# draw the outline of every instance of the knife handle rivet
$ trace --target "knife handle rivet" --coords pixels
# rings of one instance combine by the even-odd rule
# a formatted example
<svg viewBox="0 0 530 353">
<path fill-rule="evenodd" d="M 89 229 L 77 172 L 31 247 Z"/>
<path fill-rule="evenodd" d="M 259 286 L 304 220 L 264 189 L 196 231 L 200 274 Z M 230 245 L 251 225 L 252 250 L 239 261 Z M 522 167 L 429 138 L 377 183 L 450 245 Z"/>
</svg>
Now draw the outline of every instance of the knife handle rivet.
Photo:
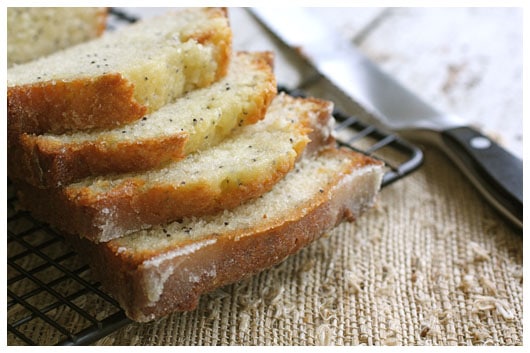
<svg viewBox="0 0 530 353">
<path fill-rule="evenodd" d="M 485 137 L 479 136 L 471 139 L 470 142 L 471 147 L 475 148 L 476 149 L 486 149 L 490 147 L 491 145 L 491 141 Z"/>
</svg>

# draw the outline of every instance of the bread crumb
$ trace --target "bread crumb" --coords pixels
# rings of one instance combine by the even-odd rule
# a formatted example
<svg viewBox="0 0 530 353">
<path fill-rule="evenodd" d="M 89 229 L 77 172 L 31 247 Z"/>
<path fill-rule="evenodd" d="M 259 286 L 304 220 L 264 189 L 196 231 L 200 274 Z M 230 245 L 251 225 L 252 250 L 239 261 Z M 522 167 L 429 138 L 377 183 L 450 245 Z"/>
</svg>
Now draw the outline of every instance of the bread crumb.
<svg viewBox="0 0 530 353">
<path fill-rule="evenodd" d="M 437 315 L 437 317 L 438 321 L 442 324 L 447 324 L 453 321 L 454 320 L 452 311 L 450 310 L 440 310 Z M 432 324 L 431 327 L 433 327 Z M 434 318 L 433 321 L 434 323 Z"/>
<path fill-rule="evenodd" d="M 495 304 L 496 298 L 488 296 L 478 296 L 476 300 L 473 302 L 473 306 L 476 311 L 486 311 L 495 309 Z"/>
<path fill-rule="evenodd" d="M 328 301 L 324 301 L 323 303 L 319 304 L 317 304 L 317 309 L 316 309 L 319 314 L 319 315 L 323 321 L 329 321 L 332 319 L 336 319 L 336 314 L 334 309 L 330 307 L 331 303 Z"/>
<path fill-rule="evenodd" d="M 473 340 L 473 344 L 481 344 L 485 342 L 490 336 L 487 330 L 477 328 L 472 331 Z"/>
</svg>

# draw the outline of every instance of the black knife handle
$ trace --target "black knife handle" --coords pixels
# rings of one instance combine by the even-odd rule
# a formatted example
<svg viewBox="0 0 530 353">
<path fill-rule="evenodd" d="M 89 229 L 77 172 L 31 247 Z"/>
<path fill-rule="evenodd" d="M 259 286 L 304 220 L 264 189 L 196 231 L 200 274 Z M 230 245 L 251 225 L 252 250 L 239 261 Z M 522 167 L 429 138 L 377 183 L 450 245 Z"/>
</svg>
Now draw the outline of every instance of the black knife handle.
<svg viewBox="0 0 530 353">
<path fill-rule="evenodd" d="M 454 162 L 458 164 L 466 175 L 488 200 L 505 216 L 521 229 L 523 222 L 523 164 L 522 160 L 513 155 L 479 132 L 469 127 L 458 127 L 442 131 L 442 140 Z"/>
</svg>

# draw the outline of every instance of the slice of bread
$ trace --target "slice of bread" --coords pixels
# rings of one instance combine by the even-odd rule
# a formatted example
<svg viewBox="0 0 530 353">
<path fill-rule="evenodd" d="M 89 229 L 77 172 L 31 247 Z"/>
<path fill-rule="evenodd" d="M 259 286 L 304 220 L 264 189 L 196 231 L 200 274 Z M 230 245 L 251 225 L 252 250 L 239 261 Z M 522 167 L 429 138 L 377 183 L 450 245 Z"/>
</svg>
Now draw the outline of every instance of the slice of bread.
<svg viewBox="0 0 530 353">
<path fill-rule="evenodd" d="M 8 138 L 17 138 L 21 132 L 38 134 L 45 133 L 59 133 L 97 128 L 111 128 L 137 120 L 171 102 L 188 91 L 209 85 L 226 74 L 231 53 L 231 31 L 225 9 L 195 8 L 178 11 L 136 23 L 113 32 L 107 32 L 100 38 L 72 47 L 37 60 L 10 68 L 7 72 Z"/>
<path fill-rule="evenodd" d="M 40 135 L 22 134 L 18 145 L 13 147 L 8 156 L 8 174 L 13 179 L 19 179 L 38 187 L 56 187 L 70 183 L 92 175 L 100 175 L 115 173 L 137 172 L 152 169 L 182 158 L 192 152 L 214 146 L 227 136 L 235 126 L 255 123 L 262 119 L 269 104 L 276 95 L 276 83 L 272 67 L 273 57 L 271 52 L 238 53 L 234 54 L 227 76 L 208 87 L 191 91 L 184 96 L 135 122 L 114 129 L 95 132 L 79 132 L 59 135 L 47 134 Z"/>
<path fill-rule="evenodd" d="M 24 63 L 86 41 L 99 37 L 106 28 L 107 8 L 101 7 L 25 7 L 21 8 L 13 7 L 7 7 L 7 62 L 8 68 L 14 65 Z"/>
<path fill-rule="evenodd" d="M 327 101 L 297 98 L 281 94 L 271 104 L 263 121 L 238 129 L 217 146 L 192 154 L 180 161 L 171 163 L 164 168 L 140 173 L 89 178 L 62 188 L 54 189 L 40 189 L 20 186 L 20 202 L 37 218 L 67 232 L 76 234 L 96 242 L 107 241 L 119 236 L 154 225 L 193 216 L 199 216 L 233 208 L 245 201 L 259 196 L 269 190 L 293 168 L 309 141 L 313 137 L 312 150 L 334 143 L 331 133 L 332 126 L 330 122 L 333 105 Z"/>
<path fill-rule="evenodd" d="M 67 236 L 77 250 L 88 259 L 93 274 L 119 302 L 130 319 L 138 321 L 150 321 L 176 311 L 192 310 L 196 307 L 200 295 L 227 284 L 235 282 L 277 264 L 307 245 L 345 219 L 353 220 L 373 204 L 380 186 L 383 170 L 381 163 L 355 152 L 331 148 L 314 157 L 307 156 L 298 163 L 296 169 L 275 185 L 271 191 L 230 211 L 223 211 L 213 216 L 195 217 L 131 234 L 105 243 L 96 244 L 75 236 Z"/>
</svg>

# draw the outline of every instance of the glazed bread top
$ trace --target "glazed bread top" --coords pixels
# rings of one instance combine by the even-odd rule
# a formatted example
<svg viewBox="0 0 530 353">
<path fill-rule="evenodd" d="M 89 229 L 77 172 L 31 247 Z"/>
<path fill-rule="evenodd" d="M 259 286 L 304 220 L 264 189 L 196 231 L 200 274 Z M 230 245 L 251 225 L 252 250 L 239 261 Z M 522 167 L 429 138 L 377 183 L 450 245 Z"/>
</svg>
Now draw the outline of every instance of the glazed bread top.
<svg viewBox="0 0 530 353">
<path fill-rule="evenodd" d="M 21 64 L 69 47 L 95 38 L 101 35 L 106 27 L 107 9 L 102 7 L 27 7 L 21 8 L 7 7 L 7 60 L 8 68 L 17 64 Z"/>
</svg>

